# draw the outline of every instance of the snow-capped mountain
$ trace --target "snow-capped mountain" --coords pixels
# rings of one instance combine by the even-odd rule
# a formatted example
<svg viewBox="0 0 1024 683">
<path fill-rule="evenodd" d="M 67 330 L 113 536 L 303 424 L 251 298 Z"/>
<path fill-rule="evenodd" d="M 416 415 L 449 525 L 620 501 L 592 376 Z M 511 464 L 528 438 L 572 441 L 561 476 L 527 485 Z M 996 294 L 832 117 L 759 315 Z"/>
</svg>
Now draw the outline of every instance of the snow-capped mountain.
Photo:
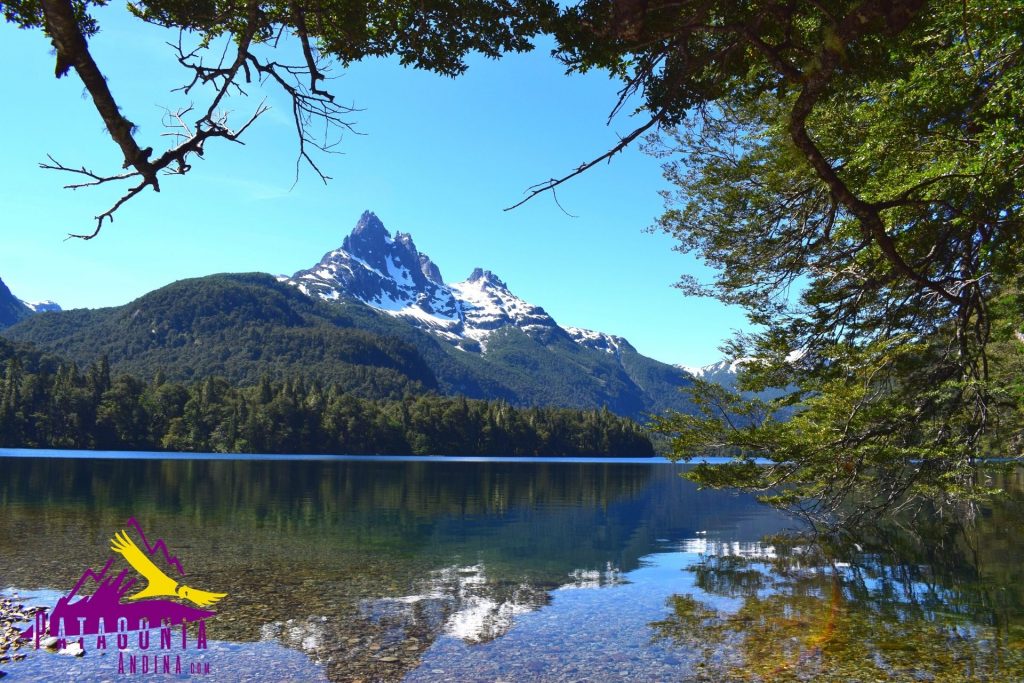
<svg viewBox="0 0 1024 683">
<path fill-rule="evenodd" d="M 368 211 L 363 213 L 350 235 L 345 238 L 340 248 L 329 252 L 313 267 L 279 279 L 292 285 L 308 295 L 330 301 L 346 297 L 353 297 L 384 313 L 406 319 L 420 327 L 452 342 L 467 340 L 479 343 L 460 347 L 486 352 L 487 337 L 503 327 L 515 327 L 533 337 L 564 335 L 584 346 L 614 353 L 628 343 L 623 338 L 576 328 L 561 328 L 545 310 L 514 295 L 506 283 L 491 271 L 477 268 L 463 282 L 445 283 L 437 266 L 426 254 L 419 252 L 409 234 L 398 232 L 393 237 L 374 213 Z"/>
<path fill-rule="evenodd" d="M 748 357 L 735 360 L 724 360 L 704 366 L 698 367 L 681 365 L 675 366 L 697 378 L 732 388 L 736 381 L 736 376 L 744 364 L 752 360 Z"/>
<path fill-rule="evenodd" d="M 424 254 L 419 253 L 409 234 L 397 233 L 393 239 L 376 215 L 366 211 L 339 248 L 326 253 L 318 264 L 309 269 L 297 272 L 290 278 L 281 278 L 308 295 L 334 301 L 344 295 L 351 296 L 387 313 L 417 318 L 433 329 L 444 331 L 458 327 L 462 321 L 461 310 L 450 289 L 446 286 L 436 265 Z"/>
<path fill-rule="evenodd" d="M 680 365 L 674 366 L 697 378 L 731 388 L 735 386 L 738 373 L 743 370 L 745 366 L 757 362 L 755 357 L 745 357 L 733 360 L 724 360 L 708 365 L 700 367 Z M 805 358 L 807 353 L 805 349 L 796 349 L 787 354 L 785 361 L 792 365 L 798 364 Z M 771 390 L 759 394 L 763 397 L 776 396 L 786 392 Z"/>
<path fill-rule="evenodd" d="M 699 379 L 716 384 L 730 390 L 737 390 L 738 373 L 744 370 L 745 365 L 757 362 L 755 358 L 747 357 L 734 360 L 724 360 L 702 367 L 674 366 Z M 794 388 L 773 387 L 757 392 L 740 392 L 743 396 L 750 398 L 754 397 L 764 400 L 771 400 L 790 393 Z M 804 357 L 804 351 L 793 351 L 785 359 L 792 364 Z M 791 408 L 782 408 L 775 412 L 776 417 L 784 419 L 793 414 Z"/>
<path fill-rule="evenodd" d="M 542 308 L 529 303 L 511 293 L 506 284 L 497 276 L 490 271 L 476 268 L 467 280 L 450 285 L 451 290 L 458 299 L 463 316 L 463 335 L 479 341 L 484 341 L 495 330 L 511 325 L 529 333 L 544 330 L 558 329 L 558 325 Z"/>
<path fill-rule="evenodd" d="M 34 303 L 25 302 L 15 296 L 0 278 L 0 329 L 5 328 L 35 313 L 46 311 L 60 311 L 60 307 L 52 301 L 46 301 Z"/>
<path fill-rule="evenodd" d="M 47 312 L 61 311 L 62 309 L 57 303 L 51 300 L 47 300 L 32 302 L 21 300 L 21 301 L 27 308 L 36 313 Z"/>
<path fill-rule="evenodd" d="M 442 394 L 505 401 L 513 405 L 600 409 L 641 420 L 668 410 L 693 411 L 693 405 L 683 391 L 693 379 L 673 366 L 645 357 L 622 337 L 571 327 L 563 328 L 542 308 L 517 296 L 497 274 L 478 267 L 463 282 L 445 282 L 437 265 L 417 248 L 410 234 L 389 232 L 375 214 L 366 211 L 339 247 L 328 252 L 314 265 L 291 276 L 275 277 L 256 273 L 215 275 L 172 283 L 119 308 L 35 315 L 12 295 L 14 319 L 0 322 L 5 337 L 28 342 L 88 365 L 102 352 L 118 371 L 139 372 L 139 368 L 166 367 L 192 378 L 231 373 L 231 381 L 249 382 L 267 372 L 292 371 L 333 381 L 340 376 L 369 397 L 389 396 L 414 384 Z M 186 357 L 178 351 L 185 344 L 191 351 Z"/>
</svg>

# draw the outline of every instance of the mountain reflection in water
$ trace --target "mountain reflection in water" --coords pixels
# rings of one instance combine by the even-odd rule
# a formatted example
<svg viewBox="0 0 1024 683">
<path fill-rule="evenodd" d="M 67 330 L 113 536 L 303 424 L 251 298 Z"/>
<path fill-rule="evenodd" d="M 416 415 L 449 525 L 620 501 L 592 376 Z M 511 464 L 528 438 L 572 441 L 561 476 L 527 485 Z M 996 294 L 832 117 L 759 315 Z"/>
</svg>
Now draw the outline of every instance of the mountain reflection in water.
<svg viewBox="0 0 1024 683">
<path fill-rule="evenodd" d="M 105 558 L 111 535 L 132 515 L 181 555 L 192 581 L 228 594 L 207 629 L 228 667 L 264 658 L 263 668 L 246 665 L 246 680 L 471 680 L 774 680 L 781 676 L 846 676 L 847 680 L 971 680 L 945 676 L 969 670 L 996 679 L 1016 658 L 1021 610 L 1020 502 L 1020 477 L 1006 479 L 1013 497 L 985 509 L 972 529 L 952 529 L 946 521 L 916 526 L 910 541 L 894 532 L 855 546 L 809 550 L 810 545 L 770 537 L 799 525 L 745 496 L 696 489 L 670 464 L 227 460 L 111 460 L 0 457 L 0 587 L 66 592 L 83 569 Z M 0 665 L 15 680 L 99 680 L 110 677 L 104 659 L 88 655 L 79 661 L 35 652 L 24 662 Z M 951 639 L 953 626 L 959 644 L 936 654 L 946 669 L 904 667 L 892 641 L 929 647 L 919 636 L 931 629 Z M 844 664 L 865 655 L 882 664 L 860 671 Z M 998 666 L 990 656 L 993 644 L 1000 644 Z"/>
</svg>

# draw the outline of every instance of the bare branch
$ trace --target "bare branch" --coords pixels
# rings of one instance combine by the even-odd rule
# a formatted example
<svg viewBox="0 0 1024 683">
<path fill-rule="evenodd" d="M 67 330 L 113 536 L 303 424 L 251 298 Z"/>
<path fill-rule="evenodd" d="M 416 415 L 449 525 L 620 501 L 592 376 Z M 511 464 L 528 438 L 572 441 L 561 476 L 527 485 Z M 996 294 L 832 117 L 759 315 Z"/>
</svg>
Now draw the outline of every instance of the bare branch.
<svg viewBox="0 0 1024 683">
<path fill-rule="evenodd" d="M 144 179 L 141 183 L 132 188 L 120 198 L 116 201 L 114 205 L 106 211 L 96 216 L 97 223 L 94 231 L 90 234 L 69 234 L 66 239 L 76 238 L 84 240 L 91 240 L 99 234 L 105 220 L 109 219 L 112 223 L 114 219 L 114 214 L 122 205 L 142 191 L 150 183 Z"/>
<path fill-rule="evenodd" d="M 122 115 L 102 73 L 89 52 L 86 39 L 78 23 L 71 0 L 41 0 L 45 26 L 56 50 L 58 62 L 57 75 L 62 76 L 73 66 L 86 87 L 112 138 L 120 147 L 124 156 L 124 168 L 134 167 L 155 190 L 160 191 L 155 170 L 148 160 L 147 150 L 140 149 L 133 136 L 134 124 Z"/>
<path fill-rule="evenodd" d="M 303 159 L 325 183 L 330 179 L 319 167 L 310 155 L 307 146 L 325 153 L 336 153 L 334 148 L 340 143 L 340 137 L 332 141 L 329 137 L 331 128 L 356 133 L 352 123 L 343 118 L 346 114 L 353 113 L 355 109 L 337 104 L 332 95 L 316 88 L 310 89 L 303 80 L 308 77 L 312 85 L 324 77 L 321 71 L 312 72 L 317 67 L 285 65 L 271 61 L 263 62 L 250 53 L 246 61 L 263 79 L 276 82 L 291 98 L 293 119 L 299 146 L 296 162 L 296 183 Z M 308 129 L 313 121 L 321 121 L 325 127 L 324 135 L 320 138 L 313 137 Z"/>
<path fill-rule="evenodd" d="M 355 131 L 345 116 L 357 110 L 335 103 L 334 96 L 317 85 L 328 78 L 313 51 L 301 6 L 292 4 L 295 33 L 301 43 L 304 63 L 293 65 L 261 60 L 252 49 L 262 39 L 279 40 L 285 29 L 284 23 L 277 27 L 276 36 L 256 0 L 246 0 L 246 21 L 239 33 L 226 37 L 217 61 L 206 64 L 207 45 L 201 44 L 193 49 L 186 49 L 181 31 L 176 44 L 170 43 L 179 64 L 191 73 L 190 79 L 174 91 L 191 95 L 199 86 L 212 88 L 212 98 L 195 121 L 186 119 L 195 109 L 194 103 L 180 109 L 164 109 L 162 137 L 170 138 L 172 145 L 153 160 L 153 148 L 140 149 L 134 137 L 134 125 L 122 116 L 104 77 L 90 55 L 84 35 L 75 21 L 70 0 L 43 0 L 47 27 L 58 53 L 58 66 L 74 67 L 81 77 L 110 133 L 125 154 L 125 173 L 105 174 L 65 165 L 50 155 L 39 167 L 83 176 L 87 180 L 65 186 L 68 190 L 133 179 L 140 181 L 125 192 L 110 208 L 96 217 L 96 228 L 91 234 L 73 234 L 68 236 L 92 240 L 108 220 L 112 221 L 116 211 L 148 186 L 159 192 L 159 174 L 182 175 L 192 169 L 189 156 L 203 157 L 206 144 L 211 138 L 244 144 L 240 138 L 269 107 L 264 99 L 238 129 L 231 128 L 225 104 L 230 95 L 247 96 L 244 84 L 257 80 L 276 83 L 289 96 L 299 147 L 296 162 L 296 183 L 302 162 L 307 163 L 325 183 L 329 178 L 310 154 L 312 149 L 331 154 L 341 138 L 332 139 L 332 131 Z M 324 124 L 322 137 L 311 133 L 313 122 Z"/>
<path fill-rule="evenodd" d="M 317 88 L 317 82 L 326 78 L 319 69 L 311 47 L 304 11 L 299 3 L 293 0 L 290 5 L 293 18 L 296 28 L 296 34 L 299 38 L 310 79 L 309 90 L 313 95 L 320 96 L 333 102 L 334 98 L 330 93 Z"/>
<path fill-rule="evenodd" d="M 39 164 L 40 168 L 46 170 L 53 170 L 72 173 L 82 175 L 91 179 L 89 182 L 78 183 L 65 185 L 64 188 L 73 190 L 85 187 L 95 186 L 103 183 L 125 179 L 140 176 L 137 171 L 128 172 L 111 176 L 102 176 L 83 167 L 77 168 L 68 167 L 57 161 L 52 155 L 46 154 L 52 163 L 47 163 L 43 162 Z"/>
<path fill-rule="evenodd" d="M 551 191 L 571 179 L 585 172 L 603 161 L 608 161 L 617 154 L 623 151 L 634 141 L 659 123 L 665 111 L 661 110 L 653 116 L 647 122 L 624 137 L 620 138 L 619 143 L 600 156 L 582 164 L 568 174 L 557 179 L 553 178 L 547 181 L 534 185 L 527 189 L 527 196 L 515 204 L 505 208 L 505 211 L 513 210 L 526 203 L 538 195 Z"/>
</svg>

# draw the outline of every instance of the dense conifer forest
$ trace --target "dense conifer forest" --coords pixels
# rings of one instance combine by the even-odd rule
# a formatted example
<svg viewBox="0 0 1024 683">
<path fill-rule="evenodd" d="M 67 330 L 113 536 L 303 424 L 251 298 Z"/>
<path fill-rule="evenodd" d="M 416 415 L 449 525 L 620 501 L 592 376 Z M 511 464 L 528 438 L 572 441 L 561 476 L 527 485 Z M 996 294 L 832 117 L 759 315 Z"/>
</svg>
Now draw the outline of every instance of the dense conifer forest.
<svg viewBox="0 0 1024 683">
<path fill-rule="evenodd" d="M 652 444 L 636 423 L 603 410 L 580 410 L 549 408 L 516 408 L 504 402 L 410 393 L 399 399 L 363 399 L 338 384 L 326 384 L 299 377 L 275 380 L 265 377 L 251 386 L 235 386 L 222 378 L 212 377 L 191 383 L 169 382 L 159 372 L 149 381 L 127 374 L 113 375 L 105 358 L 81 370 L 76 364 L 0 340 L 0 447 L 205 452 L 341 454 L 419 454 L 531 456 L 653 456 Z"/>
</svg>

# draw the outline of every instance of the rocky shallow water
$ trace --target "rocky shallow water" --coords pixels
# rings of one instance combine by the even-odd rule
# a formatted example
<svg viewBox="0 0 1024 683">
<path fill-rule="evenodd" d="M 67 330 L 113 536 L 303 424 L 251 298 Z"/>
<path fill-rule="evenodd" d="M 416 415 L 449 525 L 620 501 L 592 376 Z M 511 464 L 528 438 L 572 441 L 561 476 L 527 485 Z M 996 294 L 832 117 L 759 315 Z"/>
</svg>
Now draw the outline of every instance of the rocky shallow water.
<svg viewBox="0 0 1024 683">
<path fill-rule="evenodd" d="M 24 659 L 27 655 L 27 643 L 20 638 L 21 630 L 26 627 L 34 616 L 35 609 L 29 607 L 20 601 L 16 595 L 11 597 L 0 597 L 0 677 L 6 676 L 4 667 Z"/>
</svg>

